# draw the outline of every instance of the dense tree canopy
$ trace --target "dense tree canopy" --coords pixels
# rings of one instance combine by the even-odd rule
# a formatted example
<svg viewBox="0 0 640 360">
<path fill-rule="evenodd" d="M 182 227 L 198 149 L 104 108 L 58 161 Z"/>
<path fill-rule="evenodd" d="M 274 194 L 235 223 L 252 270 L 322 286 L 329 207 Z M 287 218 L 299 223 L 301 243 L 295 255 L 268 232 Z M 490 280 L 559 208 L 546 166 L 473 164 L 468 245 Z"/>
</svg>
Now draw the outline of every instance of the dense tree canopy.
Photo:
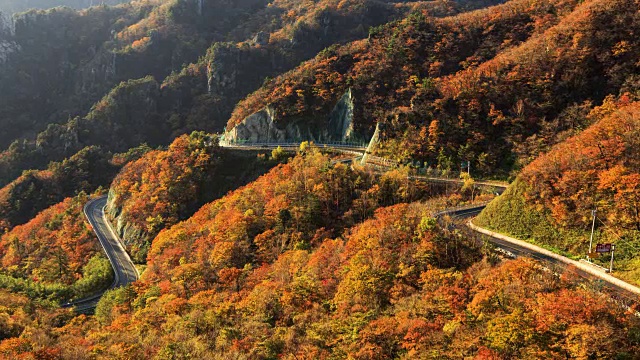
<svg viewBox="0 0 640 360">
<path fill-rule="evenodd" d="M 371 30 L 369 39 L 327 49 L 312 60 L 270 82 L 238 104 L 228 124 L 228 129 L 268 104 L 280 124 L 298 123 L 303 129 L 327 126 L 323 121 L 347 89 L 351 89 L 355 100 L 355 126 L 363 132 L 371 132 L 376 123 L 383 123 L 381 154 L 401 160 L 422 160 L 434 167 L 447 167 L 468 159 L 479 173 L 504 175 L 531 161 L 542 150 L 588 126 L 583 115 L 609 95 L 636 91 L 637 27 L 637 12 L 627 10 L 637 8 L 637 3 L 631 0 L 543 1 L 516 0 L 484 10 L 438 19 L 415 13 L 402 20 Z"/>
<path fill-rule="evenodd" d="M 208 183 L 214 178 L 216 166 L 220 162 L 217 139 L 201 132 L 194 132 L 189 136 L 185 135 L 176 139 L 166 151 L 157 150 L 149 152 L 139 159 L 126 165 L 114 181 L 110 190 L 107 210 L 112 219 L 119 223 L 124 223 L 136 229 L 136 237 L 133 232 L 124 234 L 133 256 L 143 262 L 146 256 L 147 244 L 160 230 L 177 222 L 192 213 L 206 195 Z"/>
<path fill-rule="evenodd" d="M 491 205 L 479 220 L 483 224 L 581 256 L 587 252 L 592 221 L 591 210 L 597 209 L 596 241 L 602 243 L 611 242 L 617 245 L 616 268 L 625 278 L 637 283 L 640 279 L 636 265 L 640 262 L 638 247 L 640 243 L 640 161 L 640 133 L 640 102 L 630 102 L 630 96 L 626 95 L 616 100 L 611 98 L 589 115 L 595 123 L 585 131 L 557 145 L 549 152 L 539 157 L 523 170 L 516 182 L 503 198 Z"/>
<path fill-rule="evenodd" d="M 44 168 L 50 161 L 60 161 L 86 146 L 99 145 L 110 151 L 125 151 L 144 142 L 153 145 L 167 145 L 176 137 L 195 130 L 221 131 L 236 102 L 259 87 L 267 77 L 289 70 L 328 46 L 366 37 L 369 28 L 403 16 L 417 8 L 437 17 L 484 5 L 484 1 L 466 1 L 463 7 L 452 1 L 437 2 L 423 1 L 410 2 L 386 0 L 346 1 L 332 0 L 299 2 L 290 0 L 196 1 L 171 0 L 134 2 L 114 7 L 100 6 L 78 12 L 67 8 L 27 12 L 16 17 L 14 35 L 10 32 L 0 38 L 0 56 L 0 81 L 8 86 L 0 87 L 0 126 L 6 129 L 0 136 L 0 185 L 10 182 L 24 170 Z"/>
<path fill-rule="evenodd" d="M 18 226 L 0 238 L 0 263 L 2 267 L 0 274 L 0 287 L 28 295 L 32 299 L 67 300 L 71 298 L 82 298 L 104 289 L 110 285 L 113 278 L 111 266 L 103 253 L 100 245 L 84 217 L 83 208 L 88 199 L 87 195 L 83 193 L 74 198 L 69 198 L 43 211 L 26 224 Z"/>
<path fill-rule="evenodd" d="M 473 177 L 465 173 L 463 186 L 415 181 L 415 162 L 456 174 L 460 161 L 471 161 L 472 174 L 507 177 L 524 168 L 511 188 L 489 205 L 477 222 L 571 255 L 584 253 L 591 208 L 597 207 L 596 237 L 619 245 L 615 274 L 636 282 L 640 277 L 640 182 L 638 65 L 638 5 L 636 0 L 463 0 L 459 1 L 345 0 L 167 0 L 152 0 L 76 11 L 64 8 L 18 14 L 9 27 L 0 22 L 0 226 L 0 358 L 51 359 L 184 359 L 401 359 L 640 358 L 640 320 L 601 291 L 602 284 L 588 282 L 568 269 L 551 271 L 531 259 L 504 260 L 478 237 L 449 228 L 448 218 L 434 218 L 441 209 L 492 199 L 493 193 L 476 196 Z M 345 163 L 305 141 L 294 156 L 281 150 L 236 152 L 219 147 L 217 132 L 268 106 L 277 126 L 298 126 L 299 134 L 323 131 L 335 104 L 348 92 L 353 98 L 354 130 L 365 138 L 378 123 L 382 138 L 376 153 L 412 165 L 381 171 Z M 107 214 L 142 273 L 140 281 L 105 293 L 92 316 L 77 315 L 59 303 L 93 294 L 112 283 L 111 267 L 81 212 L 89 194 L 105 194 L 110 183 Z"/>
<path fill-rule="evenodd" d="M 28 221 L 41 211 L 48 207 L 61 201 L 66 197 L 73 196 L 82 191 L 91 192 L 102 186 L 107 186 L 122 165 L 111 159 L 111 153 L 105 153 L 100 147 L 89 147 L 80 151 L 66 160 L 56 163 L 50 163 L 47 170 L 38 171 L 34 170 L 25 172 L 17 179 L 0 189 L 0 233 L 16 225 L 22 224 Z M 122 159 L 127 158 L 124 153 Z"/>
<path fill-rule="evenodd" d="M 528 260 L 508 261 L 494 266 L 485 260 L 474 240 L 441 229 L 432 217 L 435 209 L 424 203 L 402 204 L 379 208 L 371 218 L 340 232 L 337 239 L 309 220 L 278 211 L 278 203 L 296 209 L 292 196 L 306 193 L 304 189 L 292 185 L 306 183 L 299 176 L 312 173 L 319 155 L 308 155 L 276 169 L 264 178 L 275 184 L 274 190 L 261 189 L 261 180 L 203 208 L 194 217 L 159 234 L 149 255 L 150 266 L 140 282 L 108 293 L 100 302 L 94 320 L 86 322 L 73 321 L 56 331 L 45 331 L 41 337 L 24 336 L 0 341 L 0 350 L 9 356 L 45 351 L 81 358 L 111 358 L 121 356 L 124 348 L 129 358 L 168 357 L 226 358 L 230 357 L 311 359 L 326 358 L 413 358 L 426 355 L 455 359 L 468 356 L 483 358 L 611 357 L 633 358 L 640 345 L 634 335 L 640 326 L 636 318 L 610 303 L 605 296 L 563 280 Z M 309 244 L 284 242 L 282 236 L 305 227 L 318 229 Z M 308 199 L 330 175 L 321 181 L 308 177 Z M 295 169 L 304 163 L 308 169 Z M 271 228 L 262 232 L 261 225 Z"/>
</svg>

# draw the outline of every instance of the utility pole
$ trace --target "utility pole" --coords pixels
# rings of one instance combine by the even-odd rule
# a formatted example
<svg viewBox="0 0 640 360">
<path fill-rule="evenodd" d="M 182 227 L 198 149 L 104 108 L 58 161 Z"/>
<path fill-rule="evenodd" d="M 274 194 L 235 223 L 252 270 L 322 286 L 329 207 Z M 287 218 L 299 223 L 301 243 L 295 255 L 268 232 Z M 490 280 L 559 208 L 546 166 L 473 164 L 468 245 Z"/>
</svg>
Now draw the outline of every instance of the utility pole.
<svg viewBox="0 0 640 360">
<path fill-rule="evenodd" d="M 615 248 L 615 244 L 612 244 L 611 249 L 611 255 L 610 266 L 609 273 L 611 274 L 613 270 L 614 252 Z"/>
<path fill-rule="evenodd" d="M 594 209 L 591 211 L 592 217 L 592 227 L 590 240 L 589 249 L 589 255 L 587 255 L 587 258 L 590 259 L 590 255 L 592 251 L 592 247 L 594 234 L 595 225 L 596 215 L 596 209 Z"/>
</svg>

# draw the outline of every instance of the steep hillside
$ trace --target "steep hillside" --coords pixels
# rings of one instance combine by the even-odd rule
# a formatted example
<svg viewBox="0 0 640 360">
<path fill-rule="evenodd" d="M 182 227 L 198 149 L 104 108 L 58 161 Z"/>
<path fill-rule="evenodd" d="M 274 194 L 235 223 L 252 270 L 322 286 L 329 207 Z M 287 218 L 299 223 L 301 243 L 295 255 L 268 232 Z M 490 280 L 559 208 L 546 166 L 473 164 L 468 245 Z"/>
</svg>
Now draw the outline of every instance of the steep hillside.
<svg viewBox="0 0 640 360">
<path fill-rule="evenodd" d="M 14 13 L 22 12 L 31 9 L 46 9 L 63 6 L 78 9 L 87 8 L 99 4 L 99 3 L 92 0 L 0 0 L 0 13 L 9 16 Z M 113 5 L 125 2 L 125 0 L 109 0 L 100 2 L 100 4 L 110 5 Z"/>
<path fill-rule="evenodd" d="M 372 218 L 344 230 L 336 240 L 313 218 L 305 217 L 310 202 L 293 203 L 302 194 L 341 194 L 340 187 L 323 188 L 318 186 L 331 178 L 351 182 L 348 172 L 339 165 L 329 170 L 324 180 L 305 175 L 317 174 L 317 165 L 327 164 L 320 156 L 309 154 L 273 171 L 269 180 L 276 185 L 271 191 L 261 187 L 261 181 L 204 207 L 192 218 L 159 235 L 150 254 L 150 267 L 137 284 L 110 292 L 100 302 L 94 318 L 79 318 L 54 331 L 45 323 L 36 337 L 24 330 L 23 317 L 14 317 L 16 325 L 0 343 L 0 354 L 10 357 L 50 352 L 65 357 L 106 359 L 120 356 L 123 348 L 131 358 L 225 357 L 263 359 L 281 358 L 302 359 L 351 358 L 357 359 L 414 358 L 428 353 L 441 358 L 504 358 L 557 357 L 634 358 L 639 346 L 635 335 L 640 325 L 635 317 L 614 306 L 601 295 L 557 277 L 533 263 L 522 260 L 493 265 L 483 260 L 475 242 L 439 228 L 431 217 L 436 208 L 428 204 L 403 204 L 377 209 Z M 263 203 L 260 194 L 269 195 L 269 203 Z M 291 216 L 280 210 L 285 203 Z M 282 187 L 289 182 L 300 186 Z M 313 241 L 306 240 L 315 231 Z"/>
<path fill-rule="evenodd" d="M 12 141 L 21 136 L 31 137 L 51 123 L 64 123 L 68 118 L 86 114 L 90 107 L 118 83 L 151 75 L 160 81 L 173 71 L 179 71 L 185 63 L 196 61 L 214 41 L 226 40 L 226 34 L 248 17 L 251 12 L 267 4 L 262 0 L 250 0 L 233 2 L 211 1 L 191 2 L 174 0 L 135 2 L 114 7 L 99 6 L 80 11 L 63 8 L 19 14 L 13 20 L 13 31 L 3 35 L 0 41 L 3 45 L 0 66 L 0 80 L 4 85 L 0 93 L 0 124 L 12 126 L 0 139 L 0 147 L 4 148 Z"/>
<path fill-rule="evenodd" d="M 73 315 L 65 310 L 57 309 L 50 304 L 35 301 L 27 296 L 15 294 L 4 290 L 0 290 L 0 355 L 4 357 L 16 358 L 18 356 L 17 351 L 24 352 L 31 352 L 31 358 L 36 356 L 43 357 L 61 353 L 52 349 L 34 349 L 29 345 L 29 341 L 18 337 L 22 334 L 34 331 L 53 331 L 53 329 L 59 328 L 60 323 L 71 320 Z"/>
<path fill-rule="evenodd" d="M 60 163 L 51 163 L 47 170 L 25 172 L 17 179 L 0 189 L 0 233 L 5 229 L 28 221 L 41 211 L 48 207 L 61 201 L 66 197 L 73 196 L 80 191 L 92 192 L 101 186 L 107 186 L 115 175 L 120 167 L 110 161 L 112 156 L 96 146 L 84 149 L 70 158 Z"/>
<path fill-rule="evenodd" d="M 558 145 L 534 161 L 522 171 L 517 180 L 506 193 L 490 204 L 477 220 L 478 224 L 578 256 L 584 257 L 588 251 L 590 232 L 592 224 L 591 209 L 597 209 L 595 243 L 616 243 L 616 275 L 640 284 L 640 274 L 638 270 L 640 263 L 640 134 L 640 103 L 630 102 L 626 96 L 616 102 L 610 101 L 591 115 L 598 120 L 595 124 L 580 134 Z M 608 257 L 597 261 L 607 265 Z"/>
<path fill-rule="evenodd" d="M 60 7 L 44 11 L 31 11 L 16 15 L 13 20 L 12 31 L 0 38 L 4 50 L 0 67 L 0 81 L 6 84 L 0 92 L 3 111 L 0 117 L 0 124 L 13 124 L 12 130 L 0 138 L 0 147 L 4 148 L 18 136 L 31 136 L 51 123 L 64 123 L 68 118 L 86 114 L 90 107 L 120 82 L 154 76 L 159 82 L 173 71 L 179 71 L 184 65 L 197 60 L 213 42 L 228 40 L 227 34 L 257 10 L 267 5 L 265 0 L 222 1 L 216 0 L 195 2 L 178 0 L 164 1 L 150 0 L 110 7 L 103 5 L 80 11 Z M 35 100 L 39 103 L 37 107 L 32 106 Z"/>
<path fill-rule="evenodd" d="M 553 1 L 547 2 L 516 0 L 493 8 L 442 19 L 434 19 L 415 14 L 402 21 L 373 30 L 368 40 L 329 49 L 311 61 L 269 83 L 238 104 L 228 124 L 229 130 L 257 111 L 268 108 L 270 116 L 280 128 L 296 123 L 302 133 L 325 126 L 330 113 L 340 97 L 349 89 L 353 95 L 355 128 L 370 133 L 377 122 L 383 124 L 381 153 L 402 160 L 422 160 L 434 167 L 446 168 L 468 159 L 479 174 L 506 174 L 533 159 L 539 151 L 558 141 L 554 134 L 567 130 L 577 131 L 587 126 L 577 120 L 595 104 L 601 103 L 606 95 L 627 91 L 635 92 L 638 53 L 637 20 L 637 2 L 630 0 Z"/>
<path fill-rule="evenodd" d="M 175 140 L 166 151 L 151 151 L 138 160 L 128 164 L 116 177 L 109 192 L 107 211 L 116 228 L 117 233 L 125 240 L 132 258 L 140 263 L 144 263 L 150 242 L 164 227 L 172 225 L 194 212 L 208 198 L 207 193 L 213 192 L 212 186 L 220 160 L 220 151 L 215 138 L 195 132 L 189 136 L 185 135 Z"/>
<path fill-rule="evenodd" d="M 143 142 L 166 145 L 177 136 L 195 130 L 222 131 L 237 101 L 261 86 L 266 78 L 291 69 L 327 46 L 366 37 L 370 27 L 385 23 L 419 9 L 430 15 L 441 16 L 484 5 L 483 1 L 466 1 L 463 7 L 452 1 L 395 2 L 390 0 L 345 1 L 330 0 L 300 4 L 294 1 L 279 0 L 266 7 L 266 1 L 255 0 L 229 3 L 218 1 L 186 2 L 177 0 L 162 3 L 142 2 L 110 8 L 100 7 L 80 12 L 61 9 L 20 15 L 17 19 L 15 35 L 7 35 L 6 60 L 0 67 L 0 82 L 14 85 L 1 89 L 0 124 L 10 129 L 0 140 L 0 148 L 12 144 L 0 157 L 0 185 L 11 181 L 24 170 L 44 167 L 49 161 L 59 161 L 85 146 L 102 144 L 105 149 L 122 152 Z M 75 29 L 85 26 L 85 30 L 77 32 L 90 35 L 77 39 L 60 32 L 67 27 Z M 106 113 L 109 127 L 94 130 L 96 120 Z M 65 139 L 64 147 L 39 140 L 52 137 Z M 127 131 L 134 126 L 142 126 L 138 132 Z M 112 115 L 108 114 L 110 108 L 122 109 Z M 39 77 L 23 76 L 41 72 Z M 50 38 L 39 36 L 44 31 Z M 54 45 L 64 41 L 65 47 Z M 40 106 L 32 106 L 35 98 Z M 132 103 L 145 105 L 139 108 Z"/>
<path fill-rule="evenodd" d="M 43 211 L 26 224 L 18 226 L 0 238 L 0 288 L 27 295 L 31 299 L 44 299 L 59 302 L 75 298 L 80 298 L 91 295 L 108 287 L 113 280 L 112 268 L 84 217 L 83 208 L 88 199 L 87 195 L 83 193 L 74 198 L 69 198 Z"/>
<path fill-rule="evenodd" d="M 496 194 L 479 192 L 472 177 L 464 173 L 464 185 L 413 176 L 429 167 L 427 174 L 457 174 L 459 162 L 470 161 L 471 176 L 516 179 L 475 221 L 480 225 L 525 239 L 576 258 L 587 252 L 592 208 L 597 208 L 595 241 L 616 243 L 615 275 L 640 285 L 640 173 L 639 0 L 141 0 L 112 6 L 102 5 L 83 10 L 61 8 L 17 14 L 11 23 L 0 22 L 0 245 L 0 359 L 562 359 L 640 359 L 640 317 L 604 292 L 602 281 L 588 281 L 572 268 L 555 268 L 523 257 L 513 261 L 442 213 L 442 209 L 484 203 Z M 59 304 L 104 290 L 113 280 L 112 269 L 82 212 L 89 198 L 108 193 L 106 214 L 142 274 L 136 282 L 105 292 L 91 316 L 79 315 Z M 221 146 L 224 142 L 276 140 L 367 141 L 374 130 L 381 135 L 375 153 L 401 162 L 390 171 L 343 162 L 347 155 L 303 141 L 297 151 L 241 149 Z"/>
<path fill-rule="evenodd" d="M 0 124 L 6 129 L 0 137 L 0 148 L 5 148 L 17 138 L 36 134 L 51 123 L 62 123 L 86 110 L 103 95 L 105 91 L 117 81 L 113 73 L 113 56 L 102 47 L 110 40 L 119 18 L 123 23 L 134 21 L 123 7 L 97 7 L 79 12 L 68 8 L 60 8 L 44 11 L 32 11 L 18 15 L 13 20 L 12 31 L 5 34 L 0 40 L 2 47 L 0 58 L 0 81 L 3 85 L 0 89 Z"/>
<path fill-rule="evenodd" d="M 112 154 L 99 147 L 94 146 L 85 148 L 64 161 L 50 163 L 46 170 L 36 170 L 26 171 L 16 179 L 0 189 L 0 234 L 16 225 L 25 223 L 38 213 L 48 207 L 61 201 L 67 197 L 72 197 L 81 192 L 91 193 L 101 187 L 107 187 L 121 168 L 129 162 L 136 160 L 152 149 L 144 144 L 124 153 Z"/>
</svg>

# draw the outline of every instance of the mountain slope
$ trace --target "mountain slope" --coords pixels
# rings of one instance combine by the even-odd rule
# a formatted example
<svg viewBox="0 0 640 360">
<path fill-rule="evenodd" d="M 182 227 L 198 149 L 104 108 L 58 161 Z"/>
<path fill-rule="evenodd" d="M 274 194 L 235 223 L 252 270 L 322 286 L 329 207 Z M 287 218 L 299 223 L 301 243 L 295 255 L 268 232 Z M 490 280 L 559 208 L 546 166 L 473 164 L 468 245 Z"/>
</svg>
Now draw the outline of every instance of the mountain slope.
<svg viewBox="0 0 640 360">
<path fill-rule="evenodd" d="M 46 9 L 63 6 L 78 9 L 87 8 L 98 4 L 91 0 L 14 0 L 2 0 L 0 3 L 0 13 L 6 16 L 10 16 L 12 14 L 25 11 L 31 9 Z M 102 2 L 102 4 L 111 5 L 115 5 L 126 1 L 122 0 L 108 0 Z"/>
<path fill-rule="evenodd" d="M 2 266 L 0 273 L 0 286 L 13 292 L 26 294 L 33 300 L 50 300 L 58 303 L 91 295 L 110 286 L 113 279 L 112 268 L 84 217 L 83 208 L 88 199 L 87 195 L 83 193 L 74 198 L 69 198 L 43 211 L 26 224 L 16 227 L 0 237 L 0 262 Z"/>
<path fill-rule="evenodd" d="M 0 156 L 0 185 L 9 182 L 24 170 L 44 167 L 49 161 L 59 161 L 86 146 L 102 144 L 105 149 L 121 152 L 144 143 L 166 145 L 176 137 L 194 130 L 221 131 L 236 102 L 261 85 L 266 78 L 290 69 L 330 45 L 365 37 L 369 28 L 403 16 L 417 8 L 442 16 L 460 11 L 455 2 L 403 2 L 368 0 L 364 6 L 357 1 L 326 1 L 299 6 L 298 2 L 278 1 L 265 9 L 266 2 L 257 0 L 238 2 L 231 7 L 224 1 L 202 1 L 202 9 L 195 4 L 176 0 L 162 3 L 144 2 L 110 8 L 101 7 L 79 12 L 61 9 L 25 14 L 17 18 L 16 32 L 5 40 L 14 50 L 0 69 L 0 82 L 16 85 L 0 90 L 0 102 L 5 101 L 4 113 L 0 115 L 0 125 L 11 128 L 0 141 L 0 148 L 14 142 Z M 67 35 L 64 27 L 79 28 L 82 23 L 88 36 L 81 41 Z M 65 138 L 63 145 L 39 140 L 53 138 Z M 43 72 L 41 77 L 23 77 L 38 71 Z M 143 128 L 136 132 L 128 130 L 137 123 Z M 50 38 L 37 37 L 45 31 Z M 144 110 L 131 104 L 145 104 Z M 31 106 L 36 98 L 41 106 Z M 47 32 L 48 27 L 55 27 L 56 31 Z M 56 45 L 61 41 L 66 45 L 62 48 Z M 99 131 L 92 128 L 107 125 Z M 25 135 L 27 140 L 15 140 Z"/>
<path fill-rule="evenodd" d="M 0 230 L 9 229 L 16 225 L 24 223 L 46 208 L 82 191 L 91 193 L 101 186 L 108 186 L 110 182 L 121 166 L 112 161 L 110 153 L 105 153 L 100 147 L 88 147 L 66 160 L 58 163 L 51 163 L 46 170 L 26 172 L 12 182 L 0 189 Z"/>
<path fill-rule="evenodd" d="M 367 199 L 379 199 L 377 193 L 389 187 L 371 178 L 368 184 L 343 164 L 330 165 L 328 159 L 319 153 L 306 153 L 277 168 L 258 181 L 205 206 L 192 217 L 157 235 L 149 254 L 149 267 L 137 284 L 109 292 L 98 305 L 95 318 L 79 318 L 52 332 L 47 325 L 36 337 L 17 327 L 9 333 L 10 339 L 0 340 L 0 354 L 13 357 L 47 351 L 69 357 L 116 358 L 125 347 L 129 357 L 243 357 L 259 359 L 280 358 L 413 358 L 429 353 L 444 358 L 612 357 L 633 358 L 639 345 L 634 335 L 640 325 L 637 319 L 594 291 L 554 275 L 528 260 L 510 261 L 494 265 L 483 259 L 475 241 L 439 228 L 432 214 L 438 209 L 434 202 L 401 204 L 378 208 L 367 220 L 350 223 L 362 209 L 367 207 Z M 358 199 L 349 202 L 353 187 L 360 189 Z M 400 183 L 396 197 L 406 191 Z M 317 212 L 326 216 L 307 216 Z"/>
<path fill-rule="evenodd" d="M 640 319 L 601 291 L 603 284 L 583 279 L 570 268 L 558 269 L 527 259 L 510 260 L 469 233 L 453 231 L 442 209 L 481 203 L 495 195 L 478 193 L 473 178 L 464 173 L 464 185 L 415 178 L 417 163 L 455 175 L 460 161 L 470 160 L 472 176 L 518 177 L 511 187 L 488 206 L 477 222 L 573 254 L 583 253 L 587 242 L 590 208 L 598 206 L 596 240 L 617 242 L 616 273 L 637 282 L 640 242 L 640 186 L 638 56 L 637 0 L 475 0 L 455 1 L 349 0 L 143 0 L 111 7 L 101 6 L 81 11 L 58 9 L 18 15 L 16 32 L 0 30 L 0 115 L 0 149 L 0 207 L 0 358 L 51 359 L 417 359 L 640 358 Z M 105 292 L 92 316 L 76 315 L 72 309 L 59 309 L 60 302 L 83 296 L 110 283 L 110 268 L 81 213 L 89 193 L 111 182 L 106 212 L 142 272 L 139 281 Z M 252 121 L 265 126 L 243 133 L 256 140 L 288 132 L 291 138 L 368 139 L 375 127 L 382 136 L 375 153 L 412 164 L 384 172 L 341 161 L 346 158 L 304 142 L 290 158 L 282 149 L 255 151 L 220 147 L 214 132 Z"/>
<path fill-rule="evenodd" d="M 576 256 L 583 256 L 588 252 L 590 231 L 592 225 L 591 210 L 597 208 L 597 215 L 595 241 L 599 243 L 616 243 L 616 274 L 638 284 L 638 269 L 640 250 L 640 177 L 639 148 L 640 104 L 625 97 L 617 102 L 610 102 L 592 115 L 598 119 L 595 124 L 580 134 L 558 145 L 523 169 L 517 180 L 505 194 L 489 205 L 477 220 L 477 224 L 558 249 Z M 605 265 L 609 259 L 605 258 L 596 260 Z"/>
<path fill-rule="evenodd" d="M 495 174 L 503 176 L 532 160 L 541 148 L 534 146 L 539 141 L 543 149 L 558 141 L 553 133 L 567 130 L 578 131 L 586 126 L 577 120 L 595 104 L 600 104 L 607 94 L 617 95 L 621 91 L 635 91 L 638 52 L 636 12 L 627 10 L 637 8 L 637 3 L 629 0 L 576 2 L 572 1 L 540 2 L 523 0 L 510 2 L 488 9 L 438 20 L 414 16 L 374 31 L 369 40 L 330 50 L 270 83 L 238 104 L 228 124 L 229 129 L 256 111 L 268 107 L 281 128 L 292 123 L 300 125 L 302 134 L 308 128 L 322 128 L 332 108 L 348 88 L 352 90 L 355 106 L 355 127 L 370 133 L 377 122 L 383 124 L 381 153 L 398 159 L 426 161 L 432 167 L 449 168 L 461 161 L 470 160 L 477 172 L 483 175 Z"/>
</svg>

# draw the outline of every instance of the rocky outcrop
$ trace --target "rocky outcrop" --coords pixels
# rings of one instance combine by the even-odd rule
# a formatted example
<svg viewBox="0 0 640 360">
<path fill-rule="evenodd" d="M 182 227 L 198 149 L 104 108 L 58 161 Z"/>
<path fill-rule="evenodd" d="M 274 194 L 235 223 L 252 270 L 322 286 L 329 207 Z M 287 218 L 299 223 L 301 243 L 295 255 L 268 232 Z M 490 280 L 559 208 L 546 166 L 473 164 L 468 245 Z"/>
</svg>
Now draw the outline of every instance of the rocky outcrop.
<svg viewBox="0 0 640 360">
<path fill-rule="evenodd" d="M 132 223 L 128 221 L 125 213 L 115 203 L 117 198 L 113 190 L 110 190 L 108 196 L 107 204 L 105 211 L 108 219 L 114 227 L 116 233 L 123 243 L 125 247 L 135 244 L 143 243 L 146 239 L 147 235 L 145 231 L 137 227 Z"/>
<path fill-rule="evenodd" d="M 91 59 L 77 68 L 75 82 L 75 93 L 79 96 L 82 94 L 90 94 L 96 98 L 101 94 L 108 90 L 111 86 L 117 83 L 116 75 L 116 66 L 117 54 L 104 47 L 97 48 L 93 47 L 88 49 L 87 53 L 92 55 Z"/>
<path fill-rule="evenodd" d="M 1 41 L 0 42 L 0 65 L 4 64 L 8 59 L 11 54 L 19 50 L 19 46 L 13 42 L 3 40 Z"/>
<path fill-rule="evenodd" d="M 370 154 L 372 154 L 379 142 L 380 134 L 380 123 L 377 123 L 376 126 L 374 133 L 370 140 L 364 155 L 363 156 L 361 160 L 361 165 L 366 165 Z"/>
<path fill-rule="evenodd" d="M 275 112 L 269 107 L 266 108 L 249 116 L 238 125 L 225 134 L 225 140 L 233 143 L 240 142 L 258 143 L 269 142 L 283 142 L 301 140 L 316 140 L 310 132 L 308 128 L 299 125 L 295 123 L 290 123 L 281 128 L 275 121 Z"/>
<path fill-rule="evenodd" d="M 126 0 L 46 0 L 31 0 L 29 1 L 4 1 L 0 2 L 0 12 L 10 15 L 26 11 L 30 9 L 47 9 L 59 7 L 67 7 L 75 9 L 85 9 L 99 4 L 111 6 L 126 2 Z"/>
<path fill-rule="evenodd" d="M 330 114 L 329 119 L 329 125 L 324 136 L 326 139 L 344 141 L 351 139 L 353 135 L 353 122 L 354 106 L 351 88 L 350 90 L 349 88 L 336 105 Z"/>
<path fill-rule="evenodd" d="M 301 120 L 292 120 L 283 125 L 277 118 L 275 111 L 269 106 L 249 116 L 232 129 L 226 132 L 224 138 L 227 143 L 262 143 L 312 141 L 320 143 L 325 142 L 340 142 L 353 140 L 355 136 L 353 129 L 353 122 L 354 104 L 351 89 L 349 89 L 338 102 L 327 118 L 315 121 Z"/>
<path fill-rule="evenodd" d="M 77 121 L 71 121 L 68 123 L 63 125 L 55 124 L 50 124 L 45 131 L 38 134 L 36 141 L 36 150 L 41 153 L 54 152 L 58 153 L 62 156 L 69 156 L 78 151 L 83 147 L 78 137 L 79 130 Z"/>
<path fill-rule="evenodd" d="M 270 33 L 264 32 L 260 31 L 262 32 L 257 33 L 253 39 L 251 41 L 253 45 L 257 45 L 264 46 L 268 45 L 270 41 Z"/>
<path fill-rule="evenodd" d="M 228 91 L 235 92 L 237 85 L 238 65 L 242 63 L 241 50 L 230 44 L 215 45 L 212 51 L 207 66 L 208 94 L 219 94 Z"/>
</svg>

